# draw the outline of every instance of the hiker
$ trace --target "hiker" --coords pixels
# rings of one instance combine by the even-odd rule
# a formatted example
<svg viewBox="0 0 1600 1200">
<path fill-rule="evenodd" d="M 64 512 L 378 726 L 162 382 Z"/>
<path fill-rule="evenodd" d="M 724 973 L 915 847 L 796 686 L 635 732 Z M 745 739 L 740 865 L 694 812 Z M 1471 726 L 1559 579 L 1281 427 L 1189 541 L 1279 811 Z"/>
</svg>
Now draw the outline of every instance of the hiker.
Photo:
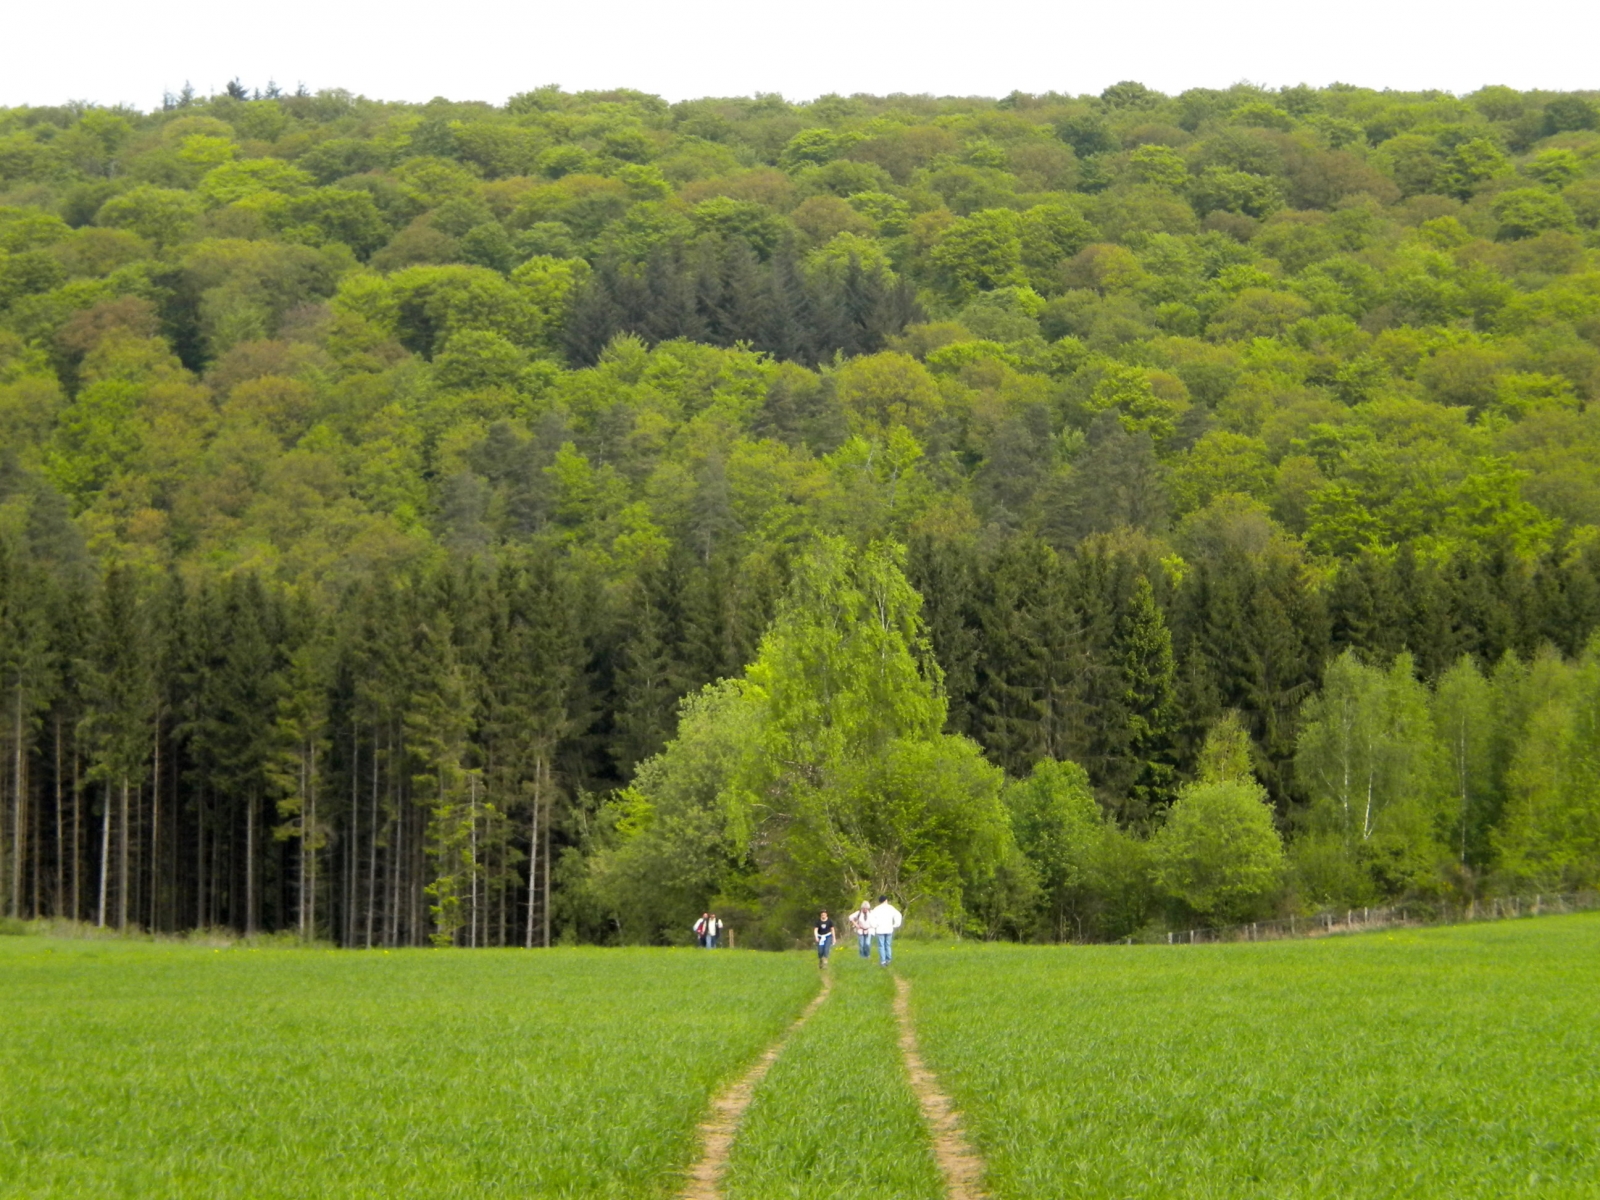
<svg viewBox="0 0 1600 1200">
<path fill-rule="evenodd" d="M 864 899 L 858 910 L 852 913 L 849 919 L 850 925 L 858 937 L 860 958 L 866 959 L 870 957 L 871 943 L 870 918 L 870 904 Z"/>
<path fill-rule="evenodd" d="M 710 913 L 708 917 L 706 928 L 705 945 L 707 949 L 718 949 L 718 940 L 723 924 L 715 913 Z"/>
<path fill-rule="evenodd" d="M 814 930 L 818 959 L 819 970 L 827 966 L 835 935 L 835 925 L 829 918 L 828 914 L 824 909 L 821 913 Z"/>
<path fill-rule="evenodd" d="M 694 924 L 693 931 L 696 935 L 696 945 L 704 949 L 707 945 L 707 930 L 710 920 L 710 912 L 703 912 L 701 917 Z"/>
<path fill-rule="evenodd" d="M 892 934 L 902 925 L 902 914 L 888 900 L 887 895 L 880 895 L 877 904 L 868 914 L 869 930 L 878 940 L 881 966 L 888 966 L 892 960 Z"/>
</svg>

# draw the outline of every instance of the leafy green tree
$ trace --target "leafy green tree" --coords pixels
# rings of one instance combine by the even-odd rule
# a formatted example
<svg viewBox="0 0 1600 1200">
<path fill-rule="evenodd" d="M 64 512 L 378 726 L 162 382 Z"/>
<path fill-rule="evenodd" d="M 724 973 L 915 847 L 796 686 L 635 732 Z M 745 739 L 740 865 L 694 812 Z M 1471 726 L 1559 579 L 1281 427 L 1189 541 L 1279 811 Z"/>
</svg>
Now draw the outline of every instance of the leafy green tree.
<svg viewBox="0 0 1600 1200">
<path fill-rule="evenodd" d="M 1549 230 L 1576 232 L 1577 224 L 1571 209 L 1562 197 L 1541 189 L 1523 188 L 1500 193 L 1491 205 L 1491 211 L 1499 225 L 1498 237 L 1503 240 L 1514 240 L 1532 237 Z"/>
<path fill-rule="evenodd" d="M 1492 836 L 1502 872 L 1517 885 L 1551 890 L 1593 887 L 1600 874 L 1600 754 L 1600 652 L 1593 642 L 1572 673 L 1567 687 L 1545 694 L 1530 710 L 1508 776 L 1508 802 L 1503 822 Z"/>
<path fill-rule="evenodd" d="M 1253 752 L 1249 735 L 1237 710 L 1228 710 L 1221 715 L 1213 725 L 1198 756 L 1197 774 L 1200 783 L 1228 783 L 1254 780 Z"/>
<path fill-rule="evenodd" d="M 963 892 L 992 873 L 1009 843 L 998 774 L 969 741 L 941 733 L 946 714 L 938 675 L 918 620 L 919 599 L 905 582 L 896 552 L 878 546 L 856 555 L 840 540 L 821 541 L 797 568 L 789 594 L 743 681 L 721 685 L 686 709 L 679 736 L 641 768 L 620 815 L 621 844 L 601 865 L 603 884 L 615 898 L 628 895 L 650 863 L 681 857 L 662 840 L 695 828 L 713 831 L 693 861 L 748 865 L 719 870 L 721 886 L 763 911 L 776 930 L 830 896 L 846 899 L 880 888 L 953 923 L 963 921 Z M 655 822 L 664 805 L 670 813 L 698 812 L 690 826 Z"/>
<path fill-rule="evenodd" d="M 1448 772 L 1451 793 L 1457 805 L 1456 835 L 1452 840 L 1462 864 L 1481 865 L 1486 854 L 1485 837 L 1494 812 L 1496 787 L 1493 752 L 1496 731 L 1492 689 L 1473 659 L 1465 655 L 1438 679 L 1433 696 L 1434 722 Z"/>
<path fill-rule="evenodd" d="M 1285 867 L 1285 855 L 1264 788 L 1249 779 L 1185 785 L 1150 845 L 1153 877 L 1160 891 L 1203 920 L 1237 924 L 1263 912 L 1280 883 Z"/>
<path fill-rule="evenodd" d="M 1015 213 L 1004 209 L 986 209 L 959 220 L 942 236 L 930 255 L 930 262 L 944 291 L 952 300 L 964 301 L 981 291 L 1024 283 L 1023 264 L 1022 222 Z"/>
<path fill-rule="evenodd" d="M 203 209 L 201 201 L 190 192 L 143 185 L 108 199 L 102 206 L 96 216 L 97 223 L 105 227 L 128 230 L 162 247 L 178 242 L 192 229 Z"/>
<path fill-rule="evenodd" d="M 1016 844 L 1035 870 L 1045 907 L 1049 937 L 1060 942 L 1073 933 L 1082 938 L 1093 897 L 1093 864 L 1105 822 L 1085 771 L 1075 763 L 1045 759 L 1037 763 L 1028 778 L 1007 783 L 1003 796 Z"/>
<path fill-rule="evenodd" d="M 1312 798 L 1313 830 L 1336 840 L 1380 895 L 1436 888 L 1444 848 L 1440 843 L 1439 767 L 1427 692 L 1415 679 L 1411 655 L 1400 653 L 1389 670 L 1364 665 L 1348 650 L 1326 668 L 1322 692 L 1305 701 L 1296 759 L 1297 776 Z M 1360 903 L 1362 895 L 1337 894 L 1332 880 L 1307 881 L 1319 898 Z"/>
</svg>

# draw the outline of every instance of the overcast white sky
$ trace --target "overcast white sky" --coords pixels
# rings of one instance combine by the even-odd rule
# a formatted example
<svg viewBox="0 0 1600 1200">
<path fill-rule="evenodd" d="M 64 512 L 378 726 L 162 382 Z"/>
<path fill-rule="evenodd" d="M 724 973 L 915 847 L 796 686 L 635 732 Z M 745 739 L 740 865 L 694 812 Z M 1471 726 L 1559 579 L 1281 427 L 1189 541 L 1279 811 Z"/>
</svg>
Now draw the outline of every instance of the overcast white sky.
<svg viewBox="0 0 1600 1200">
<path fill-rule="evenodd" d="M 1559 89 L 1600 88 L 1600 3 L 1595 0 L 1347 0 L 1317 4 L 1262 0 L 806 0 L 782 5 L 722 0 L 522 0 L 388 0 L 285 0 L 232 6 L 212 0 L 81 0 L 73 4 L 15 4 L 0 21 L 8 45 L 0 66 L 0 104 L 53 104 L 75 99 L 151 108 L 189 81 L 204 94 L 238 76 L 247 86 L 340 87 L 382 99 L 424 100 L 436 95 L 495 102 L 546 82 L 576 89 L 628 86 L 676 99 L 775 91 L 796 100 L 836 91 L 1003 95 L 1013 90 L 1094 92 L 1125 78 L 1169 92 L 1248 80 L 1269 85 L 1342 81 L 1366 86 L 1470 91 L 1486 83 Z"/>
</svg>

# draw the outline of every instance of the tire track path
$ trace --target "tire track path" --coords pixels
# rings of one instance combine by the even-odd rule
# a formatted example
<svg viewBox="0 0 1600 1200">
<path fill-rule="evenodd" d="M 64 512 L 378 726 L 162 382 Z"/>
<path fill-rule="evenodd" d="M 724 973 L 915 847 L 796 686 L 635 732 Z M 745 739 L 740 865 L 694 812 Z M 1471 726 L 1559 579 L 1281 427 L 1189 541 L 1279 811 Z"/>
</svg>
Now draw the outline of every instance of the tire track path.
<svg viewBox="0 0 1600 1200">
<path fill-rule="evenodd" d="M 795 1020 L 762 1054 L 748 1070 L 713 1099 L 706 1119 L 700 1126 L 701 1155 L 690 1171 L 685 1186 L 679 1194 L 679 1200 L 721 1200 L 720 1180 L 727 1166 L 730 1150 L 742 1119 L 757 1087 L 791 1038 L 827 999 L 832 985 L 830 972 L 822 972 L 822 988 Z"/>
<path fill-rule="evenodd" d="M 894 1008 L 900 1030 L 900 1044 L 912 1085 L 930 1133 L 936 1160 L 945 1180 L 948 1200 L 988 1200 L 982 1181 L 984 1166 L 982 1160 L 966 1137 L 955 1104 L 940 1087 L 936 1077 L 925 1065 L 920 1055 L 909 1006 L 911 984 L 902 976 L 897 976 Z"/>
</svg>

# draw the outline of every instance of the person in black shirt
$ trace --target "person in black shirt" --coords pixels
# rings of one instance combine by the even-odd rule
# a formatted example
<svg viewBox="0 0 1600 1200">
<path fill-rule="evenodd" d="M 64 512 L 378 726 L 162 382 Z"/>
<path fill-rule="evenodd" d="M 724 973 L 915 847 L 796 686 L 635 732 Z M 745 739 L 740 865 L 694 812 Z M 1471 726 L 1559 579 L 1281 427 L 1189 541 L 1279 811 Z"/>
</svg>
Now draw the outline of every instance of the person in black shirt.
<svg viewBox="0 0 1600 1200">
<path fill-rule="evenodd" d="M 834 923 L 830 920 L 827 911 L 822 911 L 815 927 L 814 932 L 820 969 L 826 966 L 828 962 L 835 935 Z"/>
</svg>

